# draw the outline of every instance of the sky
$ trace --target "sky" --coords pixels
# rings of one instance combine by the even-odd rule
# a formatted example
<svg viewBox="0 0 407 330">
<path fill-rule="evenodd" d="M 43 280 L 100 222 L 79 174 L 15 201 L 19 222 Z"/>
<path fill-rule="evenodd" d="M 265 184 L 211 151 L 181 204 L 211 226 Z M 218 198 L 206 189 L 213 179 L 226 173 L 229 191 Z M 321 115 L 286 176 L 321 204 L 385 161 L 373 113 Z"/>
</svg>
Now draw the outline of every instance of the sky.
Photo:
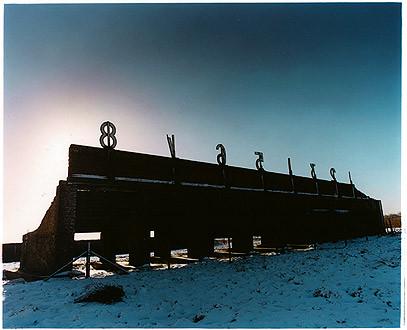
<svg viewBox="0 0 407 330">
<path fill-rule="evenodd" d="M 20 242 L 24 234 L 38 227 L 54 196 L 59 181 L 67 178 L 68 150 L 70 144 L 99 146 L 100 124 L 108 119 L 117 127 L 117 149 L 169 156 L 166 134 L 175 134 L 177 157 L 216 163 L 217 143 L 225 144 L 228 165 L 255 168 L 255 150 L 264 152 L 264 169 L 287 174 L 287 157 L 291 158 L 294 175 L 310 176 L 310 163 L 315 163 L 317 176 L 329 180 L 329 169 L 334 166 L 338 181 L 348 182 L 348 170 L 357 188 L 373 198 L 382 200 L 384 213 L 400 212 L 401 84 L 401 3 L 354 4 L 166 4 L 4 5 L 4 205 L 3 242 Z"/>
</svg>

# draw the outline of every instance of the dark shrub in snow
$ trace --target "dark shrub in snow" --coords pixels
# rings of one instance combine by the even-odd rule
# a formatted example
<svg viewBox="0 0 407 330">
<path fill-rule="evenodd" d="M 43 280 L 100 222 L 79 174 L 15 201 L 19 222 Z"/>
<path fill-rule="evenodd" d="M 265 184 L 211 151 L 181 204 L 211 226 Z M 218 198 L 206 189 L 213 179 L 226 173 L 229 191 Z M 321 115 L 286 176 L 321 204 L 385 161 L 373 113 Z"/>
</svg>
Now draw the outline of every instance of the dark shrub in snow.
<svg viewBox="0 0 407 330">
<path fill-rule="evenodd" d="M 121 301 L 124 295 L 124 291 L 122 287 L 118 285 L 94 285 L 86 287 L 86 292 L 74 300 L 75 303 L 86 302 L 97 302 L 106 304 L 110 304 Z"/>
<path fill-rule="evenodd" d="M 195 323 L 196 323 L 204 319 L 205 317 L 205 315 L 199 314 L 198 314 L 194 316 L 193 321 Z"/>
<path fill-rule="evenodd" d="M 315 297 L 317 297 L 330 298 L 332 294 L 333 293 L 329 290 L 327 290 L 323 288 L 318 289 L 314 290 L 313 295 Z"/>
</svg>

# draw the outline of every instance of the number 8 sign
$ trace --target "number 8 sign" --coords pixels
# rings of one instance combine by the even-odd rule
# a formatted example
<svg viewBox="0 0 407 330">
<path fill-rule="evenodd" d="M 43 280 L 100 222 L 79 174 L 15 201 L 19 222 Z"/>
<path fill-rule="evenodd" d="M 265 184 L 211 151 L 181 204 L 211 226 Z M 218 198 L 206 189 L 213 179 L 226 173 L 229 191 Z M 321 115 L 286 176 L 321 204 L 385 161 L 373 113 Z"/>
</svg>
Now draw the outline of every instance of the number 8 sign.
<svg viewBox="0 0 407 330">
<path fill-rule="evenodd" d="M 115 148 L 117 144 L 117 140 L 115 136 L 116 132 L 116 128 L 113 123 L 107 121 L 101 124 L 100 130 L 102 134 L 99 139 L 100 143 L 103 148 L 109 148 L 113 149 Z M 105 139 L 107 139 L 107 144 L 105 143 Z"/>
</svg>

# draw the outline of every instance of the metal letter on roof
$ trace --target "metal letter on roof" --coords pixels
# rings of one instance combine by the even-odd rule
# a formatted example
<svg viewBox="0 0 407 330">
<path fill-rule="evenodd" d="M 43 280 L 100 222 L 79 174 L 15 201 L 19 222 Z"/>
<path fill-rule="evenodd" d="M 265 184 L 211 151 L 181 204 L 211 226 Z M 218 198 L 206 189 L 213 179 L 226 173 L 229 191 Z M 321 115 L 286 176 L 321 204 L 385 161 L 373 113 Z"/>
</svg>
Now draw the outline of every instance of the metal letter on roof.
<svg viewBox="0 0 407 330">
<path fill-rule="evenodd" d="M 226 152 L 225 148 L 222 144 L 218 144 L 216 147 L 216 150 L 219 150 L 220 148 L 220 154 L 217 155 L 217 161 L 219 165 L 226 165 Z"/>
<path fill-rule="evenodd" d="M 263 170 L 264 168 L 263 169 L 263 165 L 262 163 L 264 162 L 263 153 L 261 152 L 254 152 L 254 154 L 258 156 L 258 160 L 257 158 L 255 165 L 256 164 L 257 171 L 258 170 Z"/>
<path fill-rule="evenodd" d="M 315 168 L 316 164 L 312 163 L 310 163 L 311 171 L 311 177 L 315 180 L 317 179 L 316 172 L 315 173 Z"/>
<path fill-rule="evenodd" d="M 117 140 L 115 136 L 116 132 L 116 128 L 113 123 L 109 122 L 111 121 L 106 121 L 100 126 L 100 130 L 102 134 L 99 139 L 100 143 L 103 148 L 113 149 L 115 148 L 117 144 Z M 107 144 L 105 143 L 105 139 L 107 140 Z"/>
<path fill-rule="evenodd" d="M 166 136 L 167 138 L 168 145 L 170 150 L 171 157 L 174 158 L 176 157 L 175 148 L 175 137 L 173 133 L 170 139 L 169 135 Z"/>
</svg>

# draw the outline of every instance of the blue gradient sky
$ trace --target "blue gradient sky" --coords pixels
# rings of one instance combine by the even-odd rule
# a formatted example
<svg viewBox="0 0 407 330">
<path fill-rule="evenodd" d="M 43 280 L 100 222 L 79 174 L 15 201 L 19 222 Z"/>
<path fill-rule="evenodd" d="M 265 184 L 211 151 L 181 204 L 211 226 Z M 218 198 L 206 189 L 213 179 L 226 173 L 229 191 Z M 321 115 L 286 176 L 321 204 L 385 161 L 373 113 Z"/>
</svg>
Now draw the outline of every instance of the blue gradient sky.
<svg viewBox="0 0 407 330">
<path fill-rule="evenodd" d="M 372 197 L 382 200 L 385 213 L 400 211 L 401 67 L 401 4 L 369 4 L 185 4 L 79 5 L 5 5 L 4 64 L 4 82 L 5 204 L 4 241 L 21 241 L 22 234 L 37 228 L 54 195 L 58 180 L 66 178 L 68 145 L 72 143 L 98 146 L 100 124 L 107 119 L 117 126 L 118 149 L 165 155 L 169 154 L 165 134 L 175 133 L 178 157 L 216 162 L 216 143 L 223 143 L 227 148 L 228 164 L 254 168 L 254 151 L 264 151 L 265 167 L 268 171 L 287 172 L 287 157 L 291 157 L 295 174 L 309 176 L 309 162 L 315 162 L 318 177 L 329 179 L 329 167 L 335 167 L 339 181 L 347 181 L 347 171 L 351 170 L 355 185 Z"/>
</svg>

